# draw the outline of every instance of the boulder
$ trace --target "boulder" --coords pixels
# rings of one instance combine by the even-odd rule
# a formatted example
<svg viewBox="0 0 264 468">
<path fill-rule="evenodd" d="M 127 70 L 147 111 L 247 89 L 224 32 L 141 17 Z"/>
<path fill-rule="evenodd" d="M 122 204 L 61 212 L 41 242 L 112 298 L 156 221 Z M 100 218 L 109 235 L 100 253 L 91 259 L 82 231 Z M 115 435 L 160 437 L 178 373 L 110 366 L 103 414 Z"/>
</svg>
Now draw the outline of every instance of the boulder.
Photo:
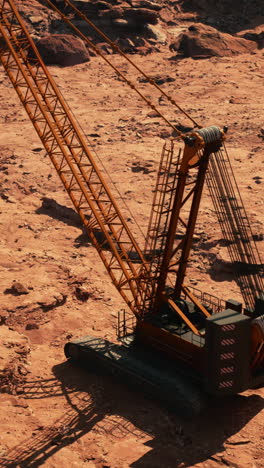
<svg viewBox="0 0 264 468">
<path fill-rule="evenodd" d="M 77 299 L 83 302 L 87 302 L 87 301 L 91 295 L 91 292 L 86 289 L 85 287 L 81 286 L 76 286 L 75 289 L 75 295 Z"/>
<path fill-rule="evenodd" d="M 258 48 L 255 42 L 241 38 L 235 37 L 229 34 L 219 32 L 216 28 L 198 23 L 189 27 L 187 31 L 179 35 L 177 39 L 170 47 L 172 47 L 186 57 L 192 57 L 201 58 L 215 56 L 231 56 L 250 52 Z"/>
<path fill-rule="evenodd" d="M 156 43 L 165 44 L 167 39 L 167 35 L 165 31 L 160 27 L 154 26 L 151 24 L 149 24 L 145 26 L 145 30 L 147 37 L 151 39 Z"/>
<path fill-rule="evenodd" d="M 136 51 L 134 42 L 131 39 L 127 38 L 120 38 L 116 40 L 116 43 L 121 50 L 126 53 L 135 53 Z"/>
<path fill-rule="evenodd" d="M 55 20 L 59 18 L 59 16 L 48 8 L 47 4 L 42 4 L 37 0 L 18 0 L 16 3 L 19 12 L 22 16 L 31 34 L 41 34 L 48 33 L 50 27 L 50 23 Z"/>
<path fill-rule="evenodd" d="M 130 5 L 131 3 L 132 7 L 139 8 L 146 8 L 150 10 L 154 10 L 159 11 L 162 9 L 162 5 L 160 3 L 147 0 L 130 0 Z"/>
<path fill-rule="evenodd" d="M 70 66 L 86 62 L 90 60 L 89 53 L 83 41 L 79 38 L 71 35 L 57 34 L 49 34 L 40 39 L 35 41 L 35 43 L 40 53 L 45 64 L 49 65 L 53 65 Z M 29 58 L 34 58 L 33 53 L 29 53 Z"/>
<path fill-rule="evenodd" d="M 29 292 L 28 288 L 23 285 L 22 283 L 14 281 L 10 288 L 9 288 L 4 291 L 6 295 L 7 294 L 10 294 L 15 295 L 15 296 L 28 294 Z"/>
<path fill-rule="evenodd" d="M 109 19 L 114 20 L 119 19 L 123 19 L 124 15 L 124 9 L 118 6 L 116 7 L 110 8 L 106 10 L 104 10 L 100 12 L 99 17 L 103 19 Z"/>
<path fill-rule="evenodd" d="M 264 48 L 264 24 L 262 24 L 252 29 L 241 31 L 238 34 L 237 32 L 237 37 L 243 38 L 251 41 L 255 41 L 260 49 Z"/>
<path fill-rule="evenodd" d="M 110 44 L 109 44 L 105 42 L 101 42 L 103 43 L 98 43 L 97 46 L 103 54 L 110 55 L 112 55 L 114 53 L 113 49 Z"/>
<path fill-rule="evenodd" d="M 158 23 L 159 15 L 157 11 L 147 9 L 143 8 L 129 8 L 124 10 L 124 19 L 126 19 L 129 23 L 133 23 L 136 27 L 145 25 L 146 24 L 156 24 Z"/>
</svg>

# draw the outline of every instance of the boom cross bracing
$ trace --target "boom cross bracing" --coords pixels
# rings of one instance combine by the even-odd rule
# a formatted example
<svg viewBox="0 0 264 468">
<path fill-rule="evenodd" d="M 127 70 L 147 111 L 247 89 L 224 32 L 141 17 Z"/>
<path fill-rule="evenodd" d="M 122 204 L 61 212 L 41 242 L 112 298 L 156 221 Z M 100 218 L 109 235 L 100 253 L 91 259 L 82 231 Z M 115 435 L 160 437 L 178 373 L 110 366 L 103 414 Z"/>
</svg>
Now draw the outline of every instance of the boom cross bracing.
<svg viewBox="0 0 264 468">
<path fill-rule="evenodd" d="M 261 263 L 252 236 L 250 226 L 224 145 L 225 131 L 214 125 L 204 128 L 190 117 L 194 127 L 192 131 L 184 134 L 177 129 L 178 137 L 174 143 L 163 148 L 147 235 L 144 249 L 139 246 L 98 166 L 84 135 L 43 61 L 17 9 L 13 0 L 0 0 L 0 56 L 1 62 L 50 158 L 113 283 L 136 318 L 130 337 L 132 341 L 128 347 L 114 345 L 103 340 L 95 340 L 89 337 L 65 344 L 65 356 L 77 361 L 96 360 L 137 382 L 148 384 L 157 395 L 172 403 L 180 392 L 187 395 L 195 387 L 194 381 L 200 381 L 207 392 L 217 395 L 234 394 L 264 381 L 264 340 L 263 281 L 260 275 L 253 270 L 238 277 L 245 305 L 231 300 L 215 302 L 211 297 L 187 287 L 188 275 L 186 270 L 205 181 L 209 188 L 224 238 L 228 240 L 231 259 L 251 266 Z M 180 224 L 184 234 L 180 240 L 175 235 Z M 174 146 L 184 146 L 181 151 L 175 151 Z M 178 106 L 173 98 L 168 97 L 171 104 Z M 70 25 L 70 20 L 62 13 L 61 15 Z M 138 92 L 135 86 L 128 82 L 131 88 Z M 47 0 L 49 4 L 59 11 L 51 1 Z M 173 125 L 159 112 L 168 124 Z M 66 0 L 68 6 L 77 9 Z M 123 322 L 124 333 L 128 329 Z"/>
</svg>

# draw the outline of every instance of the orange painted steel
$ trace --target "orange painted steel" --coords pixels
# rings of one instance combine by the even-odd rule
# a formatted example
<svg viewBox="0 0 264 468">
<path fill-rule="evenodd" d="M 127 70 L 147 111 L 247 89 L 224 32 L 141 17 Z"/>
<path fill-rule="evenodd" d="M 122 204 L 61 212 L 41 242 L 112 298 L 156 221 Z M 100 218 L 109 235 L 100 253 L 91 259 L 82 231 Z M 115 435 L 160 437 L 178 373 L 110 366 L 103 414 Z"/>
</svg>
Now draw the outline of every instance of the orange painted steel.
<svg viewBox="0 0 264 468">
<path fill-rule="evenodd" d="M 0 59 L 54 166 L 78 213 L 114 284 L 129 307 L 138 318 L 143 318 L 145 311 L 149 312 L 155 300 L 158 305 L 162 302 L 168 303 L 195 335 L 201 334 L 198 330 L 169 296 L 165 294 L 166 279 L 173 266 L 180 264 L 176 286 L 176 297 L 180 297 L 183 287 L 183 282 L 201 197 L 207 161 L 210 153 L 207 147 L 203 150 L 204 141 L 196 132 L 193 145 L 185 144 L 183 155 L 179 152 L 177 164 L 173 159 L 173 147 L 168 153 L 167 168 L 175 166 L 177 170 L 173 182 L 169 183 L 167 176 L 161 180 L 163 187 L 160 191 L 160 198 L 156 206 L 159 210 L 155 222 L 152 245 L 157 245 L 158 231 L 165 214 L 165 224 L 163 228 L 163 243 L 157 266 L 152 259 L 146 259 L 133 236 L 108 187 L 87 144 L 85 137 L 40 56 L 21 18 L 13 0 L 0 0 L 0 32 L 3 39 L 0 49 Z M 202 175 L 198 172 L 193 186 L 186 196 L 185 189 L 190 184 L 187 180 L 189 169 L 196 166 L 202 169 Z M 175 249 L 175 234 L 179 221 L 186 229 L 185 241 L 180 241 Z M 182 208 L 192 195 L 192 204 L 187 222 L 183 221 L 181 214 Z M 207 311 L 185 289 L 185 293 L 201 310 L 208 317 Z M 134 266 L 132 253 L 138 254 L 140 266 Z M 173 263 L 173 258 L 182 249 L 181 260 Z M 164 207 L 165 198 L 169 203 L 169 209 Z M 160 170 L 164 169 L 161 162 Z"/>
<path fill-rule="evenodd" d="M 114 284 L 129 307 L 138 316 L 141 309 L 141 299 L 144 289 L 144 282 L 141 277 L 147 278 L 149 269 L 146 261 L 115 201 L 102 175 L 99 170 L 83 134 L 38 52 L 18 12 L 13 0 L 1 0 L 0 5 L 0 31 L 6 48 L 2 42 L 0 52 L 0 59 L 52 162 L 80 217 Z M 141 263 L 140 268 L 136 268 L 129 256 L 133 251 L 137 253 Z M 103 241 L 99 241 L 95 231 L 100 231 L 103 235 Z M 31 54 L 29 59 L 28 54 L 30 49 Z"/>
<path fill-rule="evenodd" d="M 137 321 L 136 335 L 140 342 L 149 347 L 151 347 L 161 352 L 170 358 L 178 360 L 185 363 L 200 373 L 204 372 L 203 371 L 204 350 L 202 346 L 197 346 L 196 341 L 198 342 L 203 339 L 200 335 L 193 334 L 195 338 L 194 342 L 187 341 L 184 337 L 180 337 L 179 335 L 172 333 L 165 328 L 157 326 L 150 322 L 146 321 Z"/>
<path fill-rule="evenodd" d="M 251 335 L 251 368 L 253 369 L 257 369 L 262 367 L 260 366 L 264 367 L 264 316 L 262 320 L 258 319 L 254 320 L 252 324 Z"/>
<path fill-rule="evenodd" d="M 184 286 L 182 286 L 182 290 L 183 292 L 192 302 L 204 315 L 206 317 L 210 317 L 211 314 L 207 311 L 205 307 L 199 302 L 194 294 L 190 291 L 188 287 Z"/>
<path fill-rule="evenodd" d="M 0 59 L 58 174 L 66 190 L 106 268 L 114 284 L 125 301 L 137 318 L 144 317 L 145 306 L 149 306 L 156 287 L 155 276 L 133 236 L 112 195 L 107 184 L 99 170 L 84 136 L 74 117 L 42 60 L 21 18 L 13 0 L 1 0 L 0 5 L 0 32 L 3 40 L 1 44 Z M 140 260 L 140 266 L 136 267 L 131 258 L 134 251 Z M 100 242 L 97 232 L 104 236 Z"/>
<path fill-rule="evenodd" d="M 204 186 L 205 178 L 209 160 L 210 151 L 207 146 L 203 151 L 203 153 L 200 157 L 199 169 L 197 175 L 196 182 L 192 191 L 192 200 L 188 218 L 188 222 L 186 227 L 185 236 L 183 240 L 181 255 L 179 259 L 179 267 L 177 273 L 177 277 L 174 292 L 174 297 L 180 297 L 182 290 L 183 283 L 185 278 L 186 271 L 192 245 L 194 233 L 202 195 Z"/>
<path fill-rule="evenodd" d="M 232 261 L 245 261 L 250 265 L 256 265 L 261 264 L 260 258 L 256 244 L 252 235 L 250 223 L 245 219 L 247 218 L 239 192 L 238 191 L 233 203 L 231 195 L 232 212 L 230 217 L 227 213 L 233 237 L 235 235 L 235 242 L 231 241 L 228 245 L 229 253 Z M 84 21 L 100 36 L 112 47 L 113 51 L 120 55 L 144 77 L 145 81 L 158 90 L 160 94 L 164 97 L 193 123 L 196 128 L 200 129 L 202 127 L 187 112 L 150 77 L 104 33 L 89 19 L 69 0 L 64 0 L 64 4 L 78 17 Z M 220 171 L 221 186 L 228 186 L 229 193 L 236 191 L 236 182 L 232 173 L 230 180 L 230 167 L 228 155 L 225 150 L 225 158 L 228 164 L 224 162 L 222 150 L 217 152 L 210 160 L 206 180 L 214 205 L 223 205 L 223 196 L 219 194 L 219 186 L 217 187 L 218 174 L 214 172 L 218 164 Z M 116 74 L 152 108 L 174 131 L 180 138 L 184 137 L 183 133 L 170 121 L 163 114 L 138 88 L 136 84 L 129 80 L 101 51 L 98 47 L 77 28 L 75 24 L 55 6 L 51 0 L 46 0 L 47 4 L 56 11 L 67 24 L 114 70 Z M 239 274 L 236 279 L 240 287 L 242 296 L 247 307 L 254 308 L 255 299 L 263 290 L 263 283 L 259 274 L 243 275 Z M 221 206 L 217 206 L 216 213 L 225 237 L 230 241 L 230 234 L 228 231 L 227 223 L 223 222 L 223 217 L 221 213 Z M 243 238 L 247 238 L 242 246 L 239 237 L 234 234 L 237 230 L 241 233 Z M 182 280 L 179 276 L 177 289 L 179 293 L 179 285 L 182 284 Z M 185 243 L 184 248 L 186 252 L 190 247 Z M 224 209 L 229 210 L 226 202 Z M 181 256 L 181 262 L 187 261 Z M 179 261 L 173 264 L 178 266 Z M 229 184 L 232 178 L 232 185 Z M 213 160 L 215 158 L 216 166 Z M 214 187 L 212 191 L 212 184 Z"/>
<path fill-rule="evenodd" d="M 176 313 L 176 314 L 180 316 L 185 323 L 191 330 L 194 334 L 200 335 L 200 333 L 196 326 L 190 321 L 184 313 L 179 307 L 173 300 L 169 298 L 165 298 L 166 301 Z"/>
<path fill-rule="evenodd" d="M 166 281 L 171 264 L 172 256 L 176 253 L 174 248 L 175 240 L 175 236 L 180 218 L 180 215 L 184 199 L 184 192 L 186 187 L 188 174 L 190 167 L 190 163 L 193 162 L 194 158 L 198 157 L 198 161 L 202 156 L 201 151 L 203 144 L 201 140 L 197 138 L 192 146 L 185 145 L 184 150 L 179 169 L 177 185 L 175 191 L 169 226 L 168 227 L 166 239 L 166 243 L 162 260 L 160 267 L 159 276 L 157 280 L 157 292 L 155 309 L 157 310 L 161 301 L 162 303 L 162 296 L 164 292 Z"/>
</svg>

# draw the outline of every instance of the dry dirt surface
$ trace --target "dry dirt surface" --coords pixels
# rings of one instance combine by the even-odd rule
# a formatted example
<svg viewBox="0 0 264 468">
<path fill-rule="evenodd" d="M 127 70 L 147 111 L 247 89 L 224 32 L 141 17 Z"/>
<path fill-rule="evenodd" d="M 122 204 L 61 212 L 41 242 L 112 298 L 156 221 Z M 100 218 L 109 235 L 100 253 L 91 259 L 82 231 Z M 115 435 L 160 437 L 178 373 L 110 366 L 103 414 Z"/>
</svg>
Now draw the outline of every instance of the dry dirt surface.
<svg viewBox="0 0 264 468">
<path fill-rule="evenodd" d="M 6 467 L 121 468 L 131 467 L 168 468 L 184 467 L 217 468 L 224 466 L 235 468 L 262 468 L 264 455 L 263 428 L 264 389 L 248 391 L 229 400 L 215 402 L 202 416 L 186 420 L 111 378 L 73 367 L 64 360 L 63 347 L 66 340 L 86 334 L 116 340 L 115 329 L 118 311 L 124 306 L 71 206 L 67 196 L 8 79 L 0 66 L 0 340 L 1 344 L 0 367 L 0 466 Z M 187 111 L 202 125 L 228 125 L 229 131 L 226 143 L 259 250 L 263 256 L 264 215 L 263 204 L 264 125 L 263 106 L 264 55 L 261 49 L 233 57 L 213 57 L 200 60 L 189 58 L 171 59 L 174 55 L 166 46 L 159 45 L 159 50 L 145 56 L 134 54 L 132 59 L 159 83 Z M 48 67 L 82 127 L 94 152 L 104 165 L 103 171 L 109 174 L 141 228 L 146 230 L 150 211 L 157 167 L 164 142 L 173 136 L 171 131 L 114 73 L 100 58 L 92 57 L 90 62 L 66 68 Z M 196 231 L 195 243 L 188 273 L 189 283 L 220 297 L 239 299 L 240 295 L 209 197 L 205 192 Z M 141 80 L 117 54 L 110 59 L 147 94 L 173 122 L 186 126 L 190 123 Z M 131 220 L 131 228 L 141 242 L 135 221 Z M 125 207 L 126 218 L 132 218 Z"/>
</svg>

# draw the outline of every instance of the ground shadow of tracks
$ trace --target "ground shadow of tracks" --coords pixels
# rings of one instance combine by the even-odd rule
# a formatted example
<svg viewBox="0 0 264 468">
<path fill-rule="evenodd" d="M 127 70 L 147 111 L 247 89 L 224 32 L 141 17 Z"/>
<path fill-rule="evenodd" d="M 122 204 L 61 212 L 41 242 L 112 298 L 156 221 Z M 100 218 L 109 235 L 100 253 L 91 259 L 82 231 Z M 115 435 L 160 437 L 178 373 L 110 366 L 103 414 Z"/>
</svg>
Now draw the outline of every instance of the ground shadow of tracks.
<svg viewBox="0 0 264 468">
<path fill-rule="evenodd" d="M 62 448 L 71 444 L 95 428 L 115 438 L 123 438 L 128 435 L 134 435 L 136 439 L 140 439 L 144 435 L 149 435 L 146 445 L 152 449 L 132 464 L 133 468 L 146 467 L 157 468 L 161 466 L 165 468 L 181 466 L 189 466 L 204 461 L 217 452 L 221 451 L 224 443 L 231 435 L 236 433 L 254 417 L 263 407 L 263 398 L 257 395 L 246 396 L 240 395 L 227 400 L 212 404 L 206 413 L 187 421 L 181 418 L 175 413 L 163 409 L 156 403 L 129 389 L 118 383 L 111 377 L 89 373 L 79 368 L 73 368 L 69 362 L 57 365 L 53 368 L 54 378 L 27 381 L 23 389 L 23 398 L 30 400 L 56 397 L 65 398 L 62 408 L 67 404 L 67 409 L 63 416 L 55 420 L 51 426 L 39 428 L 32 435 L 10 450 L 0 460 L 0 467 L 8 467 L 35 468 L 40 466 Z"/>
</svg>

